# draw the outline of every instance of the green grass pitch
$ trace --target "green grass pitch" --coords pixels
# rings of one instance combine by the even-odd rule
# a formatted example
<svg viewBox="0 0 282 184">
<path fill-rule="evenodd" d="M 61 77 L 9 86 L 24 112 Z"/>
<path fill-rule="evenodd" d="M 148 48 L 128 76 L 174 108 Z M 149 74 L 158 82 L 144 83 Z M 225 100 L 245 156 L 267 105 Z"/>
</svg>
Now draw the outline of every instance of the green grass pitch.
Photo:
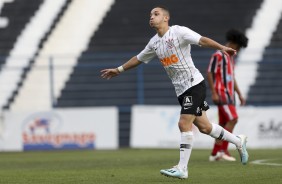
<svg viewBox="0 0 282 184">
<path fill-rule="evenodd" d="M 209 184 L 282 184 L 282 149 L 258 150 L 249 150 L 250 158 L 248 165 L 244 166 L 238 161 L 234 162 L 209 162 L 208 157 L 211 150 L 193 150 L 189 165 L 189 178 L 185 180 L 174 179 L 163 176 L 159 173 L 160 169 L 167 168 L 177 164 L 180 152 L 176 149 L 118 149 L 120 150 L 88 151 L 59 151 L 37 152 L 11 152 L 13 153 L 4 152 L 0 153 L 0 183 L 3 184 L 107 184 L 146 184 L 152 183 L 161 184 L 172 183 Z M 262 165 L 251 163 L 254 161 L 268 159 L 262 162 Z M 232 155 L 239 159 L 236 149 L 231 151 Z"/>
</svg>

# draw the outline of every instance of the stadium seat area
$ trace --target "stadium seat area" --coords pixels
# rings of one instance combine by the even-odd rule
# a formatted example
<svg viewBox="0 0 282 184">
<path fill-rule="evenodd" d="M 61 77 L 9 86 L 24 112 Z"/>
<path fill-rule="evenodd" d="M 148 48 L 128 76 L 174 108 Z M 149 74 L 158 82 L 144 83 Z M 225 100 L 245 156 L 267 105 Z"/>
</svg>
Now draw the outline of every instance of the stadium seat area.
<svg viewBox="0 0 282 184">
<path fill-rule="evenodd" d="M 282 105 L 282 77 L 281 73 L 282 69 L 282 18 L 281 18 L 278 26 L 272 37 L 271 41 L 269 45 L 266 49 L 264 53 L 263 58 L 259 63 L 258 68 L 258 72 L 255 83 L 252 85 L 248 94 L 248 103 L 254 105 L 266 106 L 269 105 Z"/>
<path fill-rule="evenodd" d="M 11 96 L 16 94 L 15 89 L 18 85 L 21 78 L 22 68 L 24 68 L 28 62 L 29 55 L 24 52 L 19 53 L 17 49 L 16 44 L 20 39 L 24 33 L 23 33 L 28 24 L 30 23 L 37 11 L 43 3 L 43 0 L 30 0 L 32 1 L 24 0 L 16 0 L 14 1 L 5 1 L 1 2 L 1 11 L 0 42 L 0 65 L 1 69 L 0 82 L 0 107 L 2 108 L 8 103 Z M 26 50 L 33 49 L 32 45 L 26 46 L 28 44 L 25 44 Z M 17 56 L 10 56 L 14 54 Z M 18 60 L 22 60 L 19 63 Z"/>
<path fill-rule="evenodd" d="M 0 51 L 2 58 L 2 69 L 0 77 L 1 88 L 0 91 L 1 96 L 0 101 L 0 107 L 3 109 L 9 109 L 14 100 L 15 96 L 17 96 L 25 80 L 27 75 L 31 70 L 34 60 L 42 48 L 50 33 L 53 29 L 67 6 L 72 0 L 61 0 L 54 2 L 47 0 L 34 0 L 29 1 L 25 0 L 15 0 L 13 1 L 4 1 L 1 11 L 1 18 L 8 20 L 8 24 L 0 28 Z"/>
<path fill-rule="evenodd" d="M 7 25 L 4 26 L 0 28 L 0 54 L 3 56 L 7 56 L 13 47 L 18 37 L 19 36 L 26 25 L 32 17 L 41 4 L 42 4 L 43 0 L 16 0 L 12 3 L 6 3 L 3 7 L 1 11 L 1 17 L 5 17 L 3 18 L 9 17 L 9 21 L 8 21 Z M 0 60 L 0 64 L 6 63 L 4 58 Z"/>
</svg>

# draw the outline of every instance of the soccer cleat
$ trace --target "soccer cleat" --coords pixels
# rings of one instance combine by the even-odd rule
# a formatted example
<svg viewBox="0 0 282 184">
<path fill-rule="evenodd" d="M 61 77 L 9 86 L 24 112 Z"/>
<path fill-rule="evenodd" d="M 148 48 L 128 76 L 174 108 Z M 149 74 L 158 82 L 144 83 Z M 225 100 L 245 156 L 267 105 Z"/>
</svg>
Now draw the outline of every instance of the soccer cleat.
<svg viewBox="0 0 282 184">
<path fill-rule="evenodd" d="M 237 149 L 240 155 L 241 161 L 242 164 L 245 165 L 247 164 L 249 155 L 248 154 L 246 147 L 247 137 L 248 136 L 243 135 L 239 135 L 236 137 L 240 138 L 241 144 L 241 146 L 239 147 L 237 147 Z"/>
<path fill-rule="evenodd" d="M 222 157 L 223 153 L 221 152 L 217 152 L 215 156 L 211 155 L 209 157 L 209 161 L 213 162 L 214 161 L 218 161 L 222 159 Z"/>
<path fill-rule="evenodd" d="M 163 176 L 164 175 L 168 177 L 172 177 L 175 178 L 184 179 L 188 178 L 188 171 L 186 170 L 181 169 L 177 166 L 172 167 L 174 168 L 168 169 L 164 169 L 160 170 L 160 172 Z"/>
<path fill-rule="evenodd" d="M 236 161 L 236 158 L 233 157 L 225 153 L 223 153 L 222 158 L 223 160 L 228 161 Z"/>
</svg>

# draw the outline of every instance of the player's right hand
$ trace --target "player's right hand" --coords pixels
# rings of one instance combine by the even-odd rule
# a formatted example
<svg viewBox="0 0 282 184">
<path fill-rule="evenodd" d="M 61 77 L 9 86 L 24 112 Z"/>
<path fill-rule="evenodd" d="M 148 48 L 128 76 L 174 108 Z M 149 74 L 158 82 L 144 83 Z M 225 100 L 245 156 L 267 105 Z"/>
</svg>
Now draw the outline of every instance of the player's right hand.
<svg viewBox="0 0 282 184">
<path fill-rule="evenodd" d="M 214 103 L 215 105 L 216 103 L 216 105 L 220 103 L 219 95 L 216 93 L 212 93 L 212 99 Z"/>
<path fill-rule="evenodd" d="M 237 54 L 237 51 L 236 50 L 229 47 L 225 47 L 221 50 L 226 54 L 230 54 L 228 55 L 233 56 Z"/>
<path fill-rule="evenodd" d="M 111 78 L 116 76 L 119 75 L 120 72 L 119 72 L 117 68 L 113 68 L 115 69 L 104 69 L 99 72 L 103 73 L 101 75 L 101 77 L 108 80 L 111 79 Z"/>
</svg>

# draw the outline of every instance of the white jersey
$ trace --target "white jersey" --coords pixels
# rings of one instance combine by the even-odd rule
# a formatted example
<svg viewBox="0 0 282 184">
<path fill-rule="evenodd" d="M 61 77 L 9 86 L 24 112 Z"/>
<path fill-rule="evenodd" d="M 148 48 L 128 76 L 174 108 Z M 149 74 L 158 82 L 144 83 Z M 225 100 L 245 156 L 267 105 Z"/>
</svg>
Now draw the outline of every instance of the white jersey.
<svg viewBox="0 0 282 184">
<path fill-rule="evenodd" d="M 174 86 L 177 96 L 179 96 L 183 93 L 189 88 L 198 84 L 204 80 L 203 76 L 195 66 L 191 57 L 191 44 L 199 44 L 200 37 L 202 36 L 186 27 L 180 26 L 175 25 L 170 27 L 168 31 L 161 38 L 157 34 L 153 37 L 151 39 L 143 51 L 142 51 L 137 55 L 137 59 L 142 62 L 147 63 L 157 56 L 164 67 Z"/>
</svg>

